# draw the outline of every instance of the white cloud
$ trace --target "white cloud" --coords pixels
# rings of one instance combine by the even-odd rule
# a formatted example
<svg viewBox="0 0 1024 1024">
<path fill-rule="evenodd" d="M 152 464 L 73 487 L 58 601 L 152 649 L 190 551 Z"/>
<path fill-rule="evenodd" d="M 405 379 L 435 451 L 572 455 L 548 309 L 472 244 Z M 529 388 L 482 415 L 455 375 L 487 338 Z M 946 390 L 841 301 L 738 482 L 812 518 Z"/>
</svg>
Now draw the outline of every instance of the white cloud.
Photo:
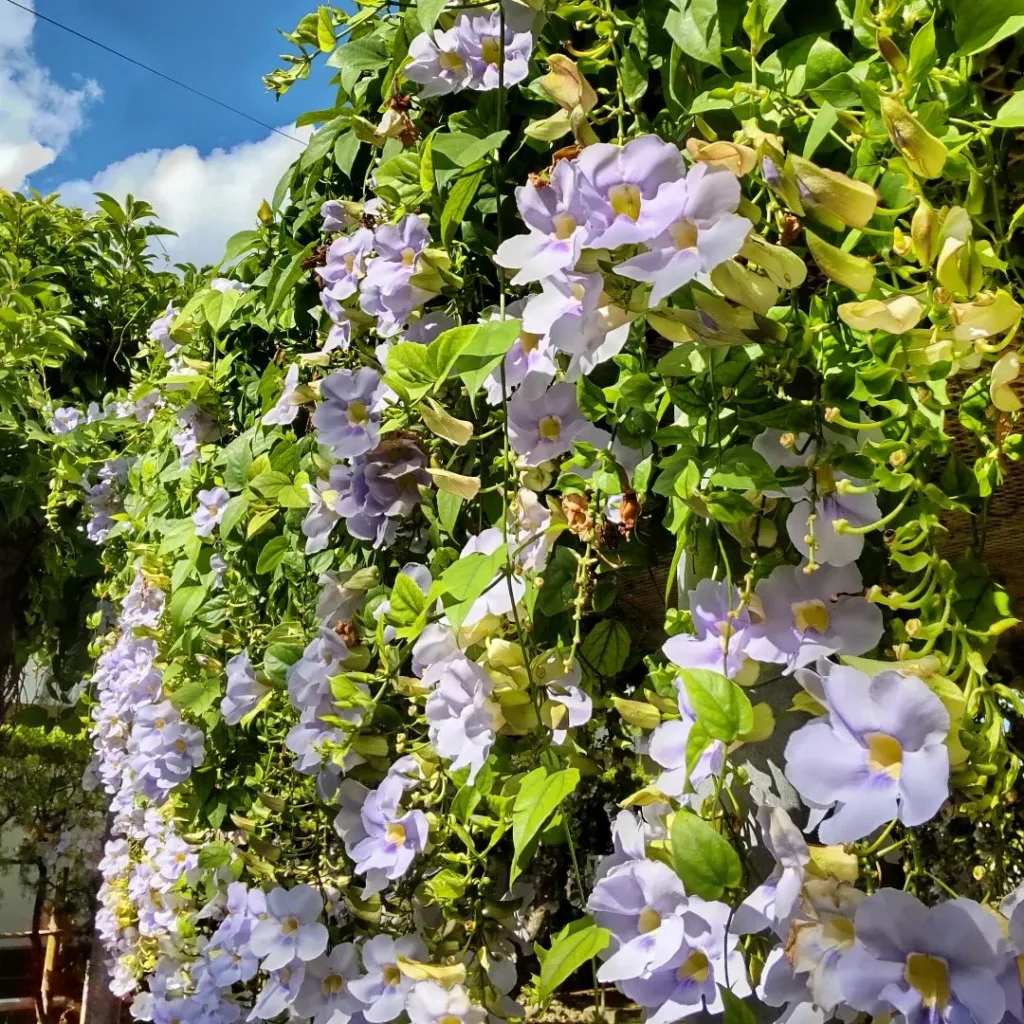
<svg viewBox="0 0 1024 1024">
<path fill-rule="evenodd" d="M 21 189 L 29 175 L 53 162 L 82 125 L 86 106 L 101 96 L 100 87 L 92 80 L 83 81 L 79 88 L 68 89 L 53 81 L 47 70 L 36 62 L 32 49 L 32 35 L 36 19 L 32 14 L 5 3 L 0 18 L 0 188 Z M 31 7 L 31 0 L 24 1 Z"/>
<path fill-rule="evenodd" d="M 216 149 L 205 157 L 191 146 L 141 152 L 106 167 L 90 180 L 69 181 L 57 189 L 66 204 L 91 208 L 94 204 L 93 192 L 107 192 L 120 200 L 129 193 L 152 204 L 161 224 L 177 232 L 179 237 L 165 236 L 160 240 L 174 262 L 213 263 L 222 257 L 226 240 L 236 231 L 256 226 L 256 213 L 263 199 L 270 201 L 279 180 L 291 162 L 301 154 L 301 147 L 289 139 L 273 133 L 261 141 L 240 144 L 228 150 Z M 288 129 L 289 133 L 306 140 L 310 130 Z"/>
</svg>

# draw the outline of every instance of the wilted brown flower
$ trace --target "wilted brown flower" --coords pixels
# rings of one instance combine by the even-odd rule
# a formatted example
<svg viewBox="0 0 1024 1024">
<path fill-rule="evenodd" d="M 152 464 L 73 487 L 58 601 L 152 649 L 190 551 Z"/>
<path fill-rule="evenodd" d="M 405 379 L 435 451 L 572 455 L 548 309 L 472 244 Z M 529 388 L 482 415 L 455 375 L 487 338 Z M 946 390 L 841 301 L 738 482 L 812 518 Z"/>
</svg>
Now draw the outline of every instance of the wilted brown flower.
<svg viewBox="0 0 1024 1024">
<path fill-rule="evenodd" d="M 570 531 L 585 541 L 590 541 L 593 537 L 594 520 L 590 508 L 589 498 L 585 494 L 571 493 L 563 496 L 561 502 L 562 511 L 565 516 Z"/>
</svg>

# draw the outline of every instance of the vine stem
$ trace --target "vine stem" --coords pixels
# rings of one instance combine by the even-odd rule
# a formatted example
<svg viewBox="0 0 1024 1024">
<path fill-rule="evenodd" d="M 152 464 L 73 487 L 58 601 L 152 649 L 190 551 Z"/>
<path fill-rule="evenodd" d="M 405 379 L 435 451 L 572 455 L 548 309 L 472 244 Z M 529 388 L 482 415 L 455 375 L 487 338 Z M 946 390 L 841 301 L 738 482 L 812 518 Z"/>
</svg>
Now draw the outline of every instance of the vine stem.
<svg viewBox="0 0 1024 1024">
<path fill-rule="evenodd" d="M 570 829 L 563 815 L 563 825 L 567 839 L 567 845 L 570 853 L 576 885 L 580 895 L 581 904 L 586 907 L 586 896 L 575 848 Z M 597 968 L 595 958 L 591 956 L 590 961 L 592 974 L 594 999 L 595 1018 L 603 1018 L 604 1014 L 602 995 L 597 973 Z"/>
</svg>

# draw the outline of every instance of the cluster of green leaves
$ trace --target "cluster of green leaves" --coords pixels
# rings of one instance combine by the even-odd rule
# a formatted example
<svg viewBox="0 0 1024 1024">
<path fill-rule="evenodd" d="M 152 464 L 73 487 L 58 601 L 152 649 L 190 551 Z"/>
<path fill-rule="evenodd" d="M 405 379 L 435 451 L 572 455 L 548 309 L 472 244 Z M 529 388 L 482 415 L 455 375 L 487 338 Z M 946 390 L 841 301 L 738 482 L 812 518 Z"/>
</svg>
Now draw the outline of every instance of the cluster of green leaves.
<svg viewBox="0 0 1024 1024">
<path fill-rule="evenodd" d="M 181 285 L 177 274 L 154 269 L 153 241 L 168 231 L 155 223 L 149 205 L 129 197 L 123 205 L 101 194 L 95 214 L 61 206 L 57 198 L 0 191 L 0 551 L 0 639 L 0 718 L 17 697 L 22 673 L 30 659 L 52 674 L 52 697 L 71 690 L 87 667 L 85 616 L 92 603 L 90 592 L 100 565 L 93 546 L 80 535 L 80 488 L 65 489 L 82 478 L 78 454 L 66 457 L 61 442 L 54 443 L 51 422 L 55 409 L 75 406 L 84 419 L 86 407 L 131 380 L 137 351 L 150 323 Z M 111 456 L 109 432 L 93 427 L 100 459 Z"/>
</svg>

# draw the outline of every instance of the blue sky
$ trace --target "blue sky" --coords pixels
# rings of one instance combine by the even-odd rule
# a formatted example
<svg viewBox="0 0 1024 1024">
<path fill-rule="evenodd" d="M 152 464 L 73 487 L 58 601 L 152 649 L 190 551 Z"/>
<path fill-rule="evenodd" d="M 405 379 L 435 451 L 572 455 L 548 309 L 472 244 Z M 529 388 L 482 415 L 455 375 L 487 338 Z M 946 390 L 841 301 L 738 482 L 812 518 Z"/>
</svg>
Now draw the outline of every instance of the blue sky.
<svg viewBox="0 0 1024 1024">
<path fill-rule="evenodd" d="M 326 72 L 300 84 L 279 101 L 265 90 L 260 77 L 279 64 L 278 56 L 290 45 L 275 32 L 278 27 L 289 31 L 313 5 L 306 0 L 176 0 L 169 2 L 114 0 L 35 0 L 35 9 L 273 125 L 289 124 L 300 112 L 330 104 Z M 70 178 L 90 177 L 108 165 L 142 150 L 191 144 L 203 152 L 265 137 L 266 130 L 65 33 L 53 26 L 37 21 L 34 36 L 36 58 L 59 83 L 72 88 L 81 78 L 94 79 L 104 92 L 101 101 L 89 105 L 84 125 L 55 162 L 32 177 L 32 184 L 45 191 Z"/>
<path fill-rule="evenodd" d="M 163 222 L 180 233 L 167 245 L 174 260 L 217 261 L 229 234 L 252 225 L 255 210 L 302 147 L 91 45 L 0 0 L 0 187 L 60 192 L 67 202 L 89 207 L 95 189 L 122 195 L 129 191 L 152 202 Z M 299 84 L 279 102 L 264 89 L 260 76 L 273 69 L 289 46 L 275 29 L 292 30 L 301 17 L 316 6 L 311 0 L 174 0 L 171 4 L 122 0 L 19 0 L 26 5 L 232 105 L 273 126 L 288 127 L 302 111 L 331 106 L 330 74 L 321 64 L 308 81 Z"/>
</svg>

